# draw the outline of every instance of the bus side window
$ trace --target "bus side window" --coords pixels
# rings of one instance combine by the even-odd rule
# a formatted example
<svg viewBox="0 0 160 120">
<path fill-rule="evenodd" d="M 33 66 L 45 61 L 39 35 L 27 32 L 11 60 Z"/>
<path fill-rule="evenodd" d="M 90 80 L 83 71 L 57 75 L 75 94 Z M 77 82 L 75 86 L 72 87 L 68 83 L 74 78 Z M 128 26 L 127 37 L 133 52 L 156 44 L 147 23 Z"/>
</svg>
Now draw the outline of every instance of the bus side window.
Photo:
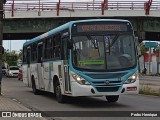
<svg viewBox="0 0 160 120">
<path fill-rule="evenodd" d="M 60 58 L 61 53 L 61 49 L 60 44 L 61 46 L 61 41 L 60 34 L 59 34 L 54 37 L 55 45 L 53 48 L 54 48 L 54 57 L 56 58 Z"/>
<path fill-rule="evenodd" d="M 62 46 L 62 59 L 64 60 L 68 60 L 68 54 L 69 52 L 68 47 L 68 43 L 69 37 L 68 36 L 63 38 L 62 39 L 62 43 L 63 41 Z M 73 51 L 76 52 L 76 50 Z"/>
<path fill-rule="evenodd" d="M 30 55 L 31 57 L 30 53 L 31 55 L 30 48 L 31 47 L 27 48 L 27 64 L 30 64 Z"/>
<path fill-rule="evenodd" d="M 32 44 L 31 50 L 32 48 L 31 53 L 31 61 L 33 62 L 37 61 L 37 43 L 33 43 L 35 44 Z"/>
<path fill-rule="evenodd" d="M 59 58 L 60 56 L 60 46 L 56 46 L 55 49 L 55 58 Z"/>
<path fill-rule="evenodd" d="M 45 59 L 51 59 L 52 57 L 52 38 L 49 38 L 45 40 Z"/>
<path fill-rule="evenodd" d="M 43 60 L 43 44 L 39 44 L 38 47 L 38 63 L 41 63 Z"/>
<path fill-rule="evenodd" d="M 55 41 L 53 36 L 52 41 L 52 58 L 56 57 L 55 56 L 55 46 L 54 48 L 55 44 Z"/>
<path fill-rule="evenodd" d="M 23 49 L 23 63 L 26 63 L 27 61 L 27 48 L 25 46 Z"/>
</svg>

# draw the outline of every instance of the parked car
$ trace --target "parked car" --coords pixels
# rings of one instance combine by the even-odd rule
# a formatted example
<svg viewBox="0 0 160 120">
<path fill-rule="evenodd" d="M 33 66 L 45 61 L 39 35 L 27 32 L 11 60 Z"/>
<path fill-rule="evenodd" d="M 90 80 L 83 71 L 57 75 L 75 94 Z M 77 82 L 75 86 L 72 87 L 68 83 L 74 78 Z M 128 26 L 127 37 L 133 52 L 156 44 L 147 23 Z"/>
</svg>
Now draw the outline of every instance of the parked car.
<svg viewBox="0 0 160 120">
<path fill-rule="evenodd" d="M 7 71 L 7 77 L 18 77 L 19 68 L 16 66 L 9 66 L 8 70 Z"/>
<path fill-rule="evenodd" d="M 23 76 L 22 71 L 23 70 L 19 69 L 18 76 L 18 80 L 23 80 Z"/>
</svg>

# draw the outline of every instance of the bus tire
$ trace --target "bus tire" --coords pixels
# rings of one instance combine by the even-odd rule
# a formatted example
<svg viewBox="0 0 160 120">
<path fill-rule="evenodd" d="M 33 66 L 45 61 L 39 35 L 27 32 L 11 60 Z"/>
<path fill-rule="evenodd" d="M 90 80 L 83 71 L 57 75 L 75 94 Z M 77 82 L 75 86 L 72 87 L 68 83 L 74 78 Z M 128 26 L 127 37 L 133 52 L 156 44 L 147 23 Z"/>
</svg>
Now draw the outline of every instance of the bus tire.
<svg viewBox="0 0 160 120">
<path fill-rule="evenodd" d="M 58 102 L 61 103 L 65 102 L 65 96 L 61 94 L 61 89 L 60 84 L 58 80 L 56 80 L 55 85 L 55 95 Z"/>
<path fill-rule="evenodd" d="M 112 96 L 106 96 L 107 101 L 110 102 L 114 102 L 118 101 L 119 97 L 119 95 L 116 95 Z"/>
<path fill-rule="evenodd" d="M 36 86 L 34 78 L 32 80 L 32 88 L 34 95 L 38 95 L 39 93 L 39 92 L 36 88 Z"/>
</svg>

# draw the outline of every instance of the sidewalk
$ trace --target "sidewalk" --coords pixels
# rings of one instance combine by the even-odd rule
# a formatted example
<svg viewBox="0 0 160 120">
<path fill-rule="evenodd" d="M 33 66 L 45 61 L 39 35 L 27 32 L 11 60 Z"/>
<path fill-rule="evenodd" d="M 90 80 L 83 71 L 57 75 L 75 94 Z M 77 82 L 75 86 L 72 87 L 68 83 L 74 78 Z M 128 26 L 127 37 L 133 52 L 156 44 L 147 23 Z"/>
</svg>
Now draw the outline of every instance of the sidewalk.
<svg viewBox="0 0 160 120">
<path fill-rule="evenodd" d="M 23 112 L 21 111 L 25 112 L 30 111 L 31 113 L 31 110 L 21 104 L 16 101 L 6 97 L 3 95 L 1 95 L 0 98 L 0 114 L 1 114 L 0 116 L 2 116 L 2 112 L 8 111 L 19 112 Z M 46 120 L 45 118 L 41 117 L 36 117 L 38 118 L 34 117 L 0 117 L 0 120 Z M 34 114 L 34 111 L 33 112 Z"/>
</svg>

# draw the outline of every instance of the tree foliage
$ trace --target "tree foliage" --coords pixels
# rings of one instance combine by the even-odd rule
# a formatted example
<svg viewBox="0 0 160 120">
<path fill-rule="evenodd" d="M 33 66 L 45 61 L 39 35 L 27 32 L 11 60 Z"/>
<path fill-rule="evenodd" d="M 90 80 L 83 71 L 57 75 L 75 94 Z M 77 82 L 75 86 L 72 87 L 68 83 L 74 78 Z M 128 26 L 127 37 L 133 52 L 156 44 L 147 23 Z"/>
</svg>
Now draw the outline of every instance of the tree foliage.
<svg viewBox="0 0 160 120">
<path fill-rule="evenodd" d="M 17 51 L 8 52 L 10 51 L 5 49 L 4 52 L 3 56 L 2 57 L 2 62 L 4 63 L 8 63 L 8 64 L 12 62 L 14 62 L 14 65 L 16 63 L 17 65 L 17 61 L 18 59 L 22 60 L 22 53 L 23 53 L 21 49 L 19 53 L 15 52 Z M 13 58 L 14 58 L 14 60 L 8 60 L 12 58 Z M 17 59 L 15 59 L 15 58 L 16 58 Z"/>
<path fill-rule="evenodd" d="M 146 48 L 143 42 L 141 42 L 140 45 L 141 54 L 144 55 L 149 49 L 147 46 Z"/>
</svg>

